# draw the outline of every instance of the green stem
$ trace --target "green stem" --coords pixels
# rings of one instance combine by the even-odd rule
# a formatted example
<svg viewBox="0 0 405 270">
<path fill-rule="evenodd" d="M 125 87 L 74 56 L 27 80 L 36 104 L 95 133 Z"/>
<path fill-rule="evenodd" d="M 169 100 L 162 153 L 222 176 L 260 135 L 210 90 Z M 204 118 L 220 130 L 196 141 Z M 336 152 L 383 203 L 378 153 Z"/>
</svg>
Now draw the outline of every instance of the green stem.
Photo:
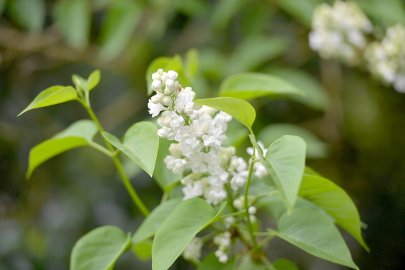
<svg viewBox="0 0 405 270">
<path fill-rule="evenodd" d="M 149 211 L 138 195 L 134 188 L 132 186 L 129 179 L 126 174 L 119 158 L 117 155 L 113 154 L 115 150 L 113 146 L 102 136 L 105 144 L 108 149 L 112 154 L 110 155 L 121 178 L 128 193 L 135 204 L 145 217 L 149 215 Z M 104 131 L 102 126 L 91 107 L 89 104 L 80 100 L 80 102 L 84 107 L 88 113 L 90 117 L 94 122 L 96 124 L 98 131 L 101 135 Z"/>
<path fill-rule="evenodd" d="M 227 194 L 227 198 L 228 204 L 232 211 L 233 212 L 237 212 L 237 210 L 234 205 L 233 201 L 234 201 L 232 194 L 232 191 L 230 186 L 229 183 L 226 183 L 225 185 L 225 189 Z"/>
<path fill-rule="evenodd" d="M 250 218 L 249 209 L 248 196 L 251 179 L 252 174 L 255 160 L 255 156 L 253 152 L 249 166 L 249 168 L 246 185 L 244 193 L 244 204 L 247 221 L 247 225 L 249 233 L 255 249 L 256 249 L 257 251 L 258 247 L 255 236 L 254 235 L 254 231 L 252 223 Z"/>
</svg>

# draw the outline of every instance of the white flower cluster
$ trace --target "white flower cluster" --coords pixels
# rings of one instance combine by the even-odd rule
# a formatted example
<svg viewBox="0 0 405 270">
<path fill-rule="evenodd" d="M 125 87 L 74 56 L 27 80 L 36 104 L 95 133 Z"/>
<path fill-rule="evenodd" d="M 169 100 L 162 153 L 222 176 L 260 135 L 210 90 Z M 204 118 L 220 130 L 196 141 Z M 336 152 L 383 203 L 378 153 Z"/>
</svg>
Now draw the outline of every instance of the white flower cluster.
<svg viewBox="0 0 405 270">
<path fill-rule="evenodd" d="M 264 165 L 260 161 L 256 161 L 254 165 L 254 173 L 257 177 L 261 178 L 267 175 L 268 173 Z M 261 141 L 258 141 L 257 143 L 260 148 L 261 148 L 263 157 L 265 157 L 267 152 L 267 150 L 264 145 Z M 254 152 L 253 149 L 253 147 L 249 147 L 247 148 L 247 152 L 251 157 L 255 151 L 255 156 L 257 157 L 259 156 L 258 151 L 256 148 Z"/>
<path fill-rule="evenodd" d="M 195 236 L 185 249 L 182 254 L 184 258 L 184 259 L 193 261 L 194 260 L 198 260 L 201 256 L 201 251 L 203 244 L 202 240 L 199 238 Z"/>
<path fill-rule="evenodd" d="M 227 262 L 229 258 L 228 255 L 231 243 L 231 235 L 229 231 L 226 231 L 222 233 L 217 235 L 214 239 L 214 245 L 215 243 L 218 247 L 218 248 L 215 252 L 215 254 L 218 259 L 221 263 L 225 263 Z"/>
<path fill-rule="evenodd" d="M 380 42 L 372 42 L 367 49 L 365 55 L 367 59 L 369 68 L 372 73 L 388 84 L 392 84 L 393 86 L 398 92 L 405 93 L 405 26 L 398 24 L 387 29 L 385 38 Z"/>
<path fill-rule="evenodd" d="M 158 135 L 163 138 L 175 141 L 169 148 L 170 154 L 165 159 L 166 166 L 175 173 L 183 176 L 181 182 L 184 186 L 183 191 L 185 199 L 202 196 L 211 204 L 218 204 L 226 198 L 225 184 L 229 183 L 232 189 L 236 191 L 245 184 L 248 172 L 246 163 L 242 158 L 235 156 L 235 147 L 222 147 L 228 122 L 232 119 L 230 115 L 206 106 L 200 106 L 192 102 L 196 93 L 189 87 L 183 88 L 177 80 L 178 74 L 174 71 L 165 72 L 160 69 L 152 75 L 152 89 L 158 93 L 151 97 L 148 104 L 149 112 L 153 117 L 160 115 L 157 121 L 159 126 Z"/>
<path fill-rule="evenodd" d="M 243 196 L 240 196 L 240 197 L 234 200 L 233 205 L 237 210 L 242 211 L 244 208 L 244 203 L 245 201 Z M 249 218 L 251 222 L 255 222 L 256 221 L 256 217 L 255 215 L 257 211 L 256 207 L 252 206 L 251 205 L 248 209 L 249 215 L 250 216 Z"/>
<path fill-rule="evenodd" d="M 361 58 L 361 52 L 365 47 L 367 43 L 365 35 L 372 31 L 372 25 L 368 19 L 358 6 L 353 1 L 343 1 L 337 0 L 332 7 L 331 5 L 324 3 L 318 6 L 314 11 L 312 25 L 313 30 L 309 33 L 309 44 L 312 49 L 319 52 L 321 56 L 326 59 L 338 59 L 350 65 L 354 65 L 358 64 Z"/>
</svg>

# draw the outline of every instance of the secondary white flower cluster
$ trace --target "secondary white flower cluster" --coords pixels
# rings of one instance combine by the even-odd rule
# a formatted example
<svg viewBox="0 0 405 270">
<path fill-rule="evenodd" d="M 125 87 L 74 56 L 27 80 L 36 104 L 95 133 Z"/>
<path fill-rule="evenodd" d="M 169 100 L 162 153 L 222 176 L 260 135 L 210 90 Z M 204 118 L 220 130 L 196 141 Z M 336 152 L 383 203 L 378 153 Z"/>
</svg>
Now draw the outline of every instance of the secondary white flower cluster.
<svg viewBox="0 0 405 270">
<path fill-rule="evenodd" d="M 196 237 L 195 236 L 185 249 L 182 254 L 184 258 L 184 259 L 193 261 L 196 260 L 200 259 L 201 255 L 201 251 L 203 244 L 202 240 L 200 238 Z"/>
<path fill-rule="evenodd" d="M 254 173 L 257 177 L 261 178 L 267 175 L 268 173 L 264 165 L 260 161 L 256 161 L 254 165 Z M 257 143 L 260 148 L 261 148 L 263 157 L 265 157 L 267 152 L 267 150 L 264 145 L 261 141 L 258 141 Z M 253 147 L 248 147 L 247 149 L 247 153 L 251 156 L 252 156 L 254 151 Z M 258 151 L 259 150 L 255 149 L 255 156 L 258 157 L 259 157 Z"/>
<path fill-rule="evenodd" d="M 343 1 L 337 0 L 332 7 L 327 2 L 320 5 L 314 10 L 312 25 L 313 30 L 309 33 L 309 42 L 310 46 L 313 50 L 318 51 L 321 56 L 326 59 L 336 59 L 341 60 L 347 64 L 351 65 L 355 65 L 359 63 L 361 58 L 361 53 L 367 43 L 366 38 L 366 34 L 372 32 L 372 25 L 360 8 L 353 1 Z"/>
<path fill-rule="evenodd" d="M 405 26 L 398 24 L 387 29 L 385 38 L 380 42 L 374 42 L 370 44 L 365 53 L 370 71 L 376 76 L 388 84 L 392 84 L 393 86 L 398 92 L 405 93 Z"/>
<path fill-rule="evenodd" d="M 222 233 L 217 235 L 214 239 L 214 245 L 215 243 L 218 247 L 218 248 L 215 252 L 216 257 L 218 258 L 219 262 L 224 263 L 226 263 L 227 262 L 229 258 L 228 255 L 231 243 L 231 235 L 229 231 L 226 231 Z"/>
<path fill-rule="evenodd" d="M 177 80 L 178 74 L 174 71 L 165 72 L 160 69 L 152 75 L 152 88 L 157 94 L 151 97 L 148 104 L 149 112 L 153 117 L 160 115 L 157 121 L 159 126 L 158 135 L 163 138 L 175 141 L 169 148 L 170 154 L 165 159 L 166 166 L 175 173 L 183 176 L 181 182 L 184 186 L 183 191 L 185 199 L 202 196 L 211 204 L 218 204 L 227 197 L 225 184 L 229 183 L 232 189 L 236 191 L 245 184 L 248 172 L 246 163 L 242 158 L 235 156 L 235 147 L 223 147 L 222 143 L 225 138 L 227 123 L 232 119 L 230 115 L 206 106 L 199 106 L 193 102 L 195 94 L 191 87 L 183 88 Z"/>
<path fill-rule="evenodd" d="M 240 197 L 234 200 L 233 204 L 236 209 L 240 211 L 244 209 L 244 203 L 245 201 L 243 196 L 240 196 Z M 255 215 L 257 211 L 257 208 L 254 206 L 250 206 L 248 209 L 250 221 L 253 222 L 257 221 L 256 220 L 256 216 Z M 249 203 L 249 198 L 248 201 Z"/>
</svg>

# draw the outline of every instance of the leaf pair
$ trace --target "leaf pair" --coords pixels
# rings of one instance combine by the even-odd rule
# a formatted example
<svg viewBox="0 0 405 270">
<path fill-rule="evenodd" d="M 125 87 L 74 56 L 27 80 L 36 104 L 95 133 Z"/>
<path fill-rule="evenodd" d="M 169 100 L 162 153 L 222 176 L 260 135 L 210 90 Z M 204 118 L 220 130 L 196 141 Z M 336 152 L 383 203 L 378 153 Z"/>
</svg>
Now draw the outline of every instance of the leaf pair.
<svg viewBox="0 0 405 270">
<path fill-rule="evenodd" d="M 152 250 L 152 270 L 165 270 L 169 268 L 180 255 L 196 234 L 215 221 L 225 206 L 224 204 L 217 212 L 204 200 L 200 198 L 194 198 L 180 202 L 179 200 L 169 201 L 159 206 L 148 216 L 132 238 L 132 244 L 135 245 L 155 234 Z M 111 270 L 119 257 L 131 246 L 131 238 L 118 228 L 111 226 L 105 226 L 94 230 L 82 237 L 74 246 L 71 257 L 71 270 Z"/>
</svg>

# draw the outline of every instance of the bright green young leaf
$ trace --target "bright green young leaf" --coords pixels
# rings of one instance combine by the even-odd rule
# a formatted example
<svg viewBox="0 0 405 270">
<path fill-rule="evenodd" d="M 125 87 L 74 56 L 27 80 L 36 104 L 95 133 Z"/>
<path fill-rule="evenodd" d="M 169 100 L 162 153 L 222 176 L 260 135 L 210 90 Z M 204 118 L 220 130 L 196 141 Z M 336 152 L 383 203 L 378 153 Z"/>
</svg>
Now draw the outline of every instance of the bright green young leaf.
<svg viewBox="0 0 405 270">
<path fill-rule="evenodd" d="M 146 240 L 145 240 L 136 244 L 132 244 L 131 247 L 133 253 L 134 253 L 136 257 L 142 261 L 148 261 L 151 259 L 152 253 L 152 240 L 148 239 Z"/>
<path fill-rule="evenodd" d="M 191 80 L 193 80 L 197 74 L 199 69 L 199 58 L 198 51 L 194 49 L 191 49 L 187 51 L 184 68 L 184 72 L 187 78 L 188 78 Z"/>
<path fill-rule="evenodd" d="M 229 60 L 228 69 L 228 74 L 233 74 L 247 70 L 251 70 L 256 67 L 281 55 L 288 47 L 284 39 L 280 38 L 271 38 L 267 36 L 253 36 L 242 41 L 235 49 Z"/>
<path fill-rule="evenodd" d="M 328 107 L 329 103 L 329 98 L 326 91 L 323 88 L 319 81 L 307 73 L 297 69 L 281 68 L 271 68 L 268 72 L 273 75 L 288 82 L 301 90 L 305 94 L 301 95 L 292 95 L 288 97 L 309 107 L 317 110 L 324 111 Z"/>
<path fill-rule="evenodd" d="M 350 252 L 338 230 L 330 219 L 319 210 L 307 207 L 309 208 L 301 208 L 293 210 L 291 213 L 286 212 L 280 219 L 277 227 L 277 231 L 272 231 L 275 235 L 305 251 L 312 255 L 319 257 L 323 259 L 355 269 L 359 269 L 353 261 L 351 257 Z"/>
<path fill-rule="evenodd" d="M 145 240 L 150 237 L 154 235 L 162 223 L 169 215 L 172 211 L 181 201 L 181 199 L 173 199 L 157 206 L 143 222 L 132 237 L 132 243 L 136 244 Z"/>
<path fill-rule="evenodd" d="M 268 269 L 265 264 L 259 261 L 254 261 L 249 254 L 243 256 L 240 263 L 237 267 L 236 269 L 239 270 L 248 270 L 246 269 L 253 270 L 266 270 Z"/>
<path fill-rule="evenodd" d="M 355 205 L 345 191 L 328 179 L 316 175 L 305 173 L 303 177 L 299 193 L 300 196 L 314 203 L 323 209 L 335 219 L 336 223 L 346 230 L 350 234 L 367 250 L 369 250 L 361 235 L 361 223 L 359 214 Z"/>
<path fill-rule="evenodd" d="M 304 140 L 297 136 L 285 135 L 271 144 L 267 151 L 266 155 L 264 158 L 264 163 L 270 176 L 282 194 L 287 209 L 291 210 L 293 207 L 296 200 L 305 166 L 305 161 L 306 145 Z"/>
<path fill-rule="evenodd" d="M 45 107 L 66 102 L 71 101 L 77 99 L 77 92 L 73 87 L 69 86 L 53 86 L 44 90 L 38 94 L 35 98 L 18 116 L 30 110 L 38 108 Z"/>
<path fill-rule="evenodd" d="M 90 5 L 89 1 L 85 0 L 62 0 L 56 2 L 55 9 L 56 24 L 64 38 L 67 43 L 71 46 L 75 48 L 81 49 L 85 48 L 88 44 L 89 37 L 90 31 L 90 24 L 91 16 Z"/>
<path fill-rule="evenodd" d="M 170 214 L 160 226 L 155 235 L 152 250 L 152 270 L 167 270 L 181 254 L 186 247 L 195 236 L 199 232 L 216 220 L 218 216 L 225 206 L 224 204 L 217 213 L 215 211 L 206 201 L 200 198 L 192 198 L 181 202 Z"/>
<path fill-rule="evenodd" d="M 104 226 L 95 229 L 80 238 L 73 248 L 70 260 L 70 270 L 112 270 L 117 260 L 130 246 L 130 236 L 117 227 L 111 226 Z"/>
<path fill-rule="evenodd" d="M 26 175 L 27 179 L 31 177 L 32 172 L 40 165 L 51 158 L 68 150 L 79 147 L 84 146 L 88 146 L 92 144 L 92 139 L 97 132 L 96 125 L 92 121 L 88 120 L 81 120 L 74 123 L 63 131 L 57 134 L 52 138 L 41 143 L 32 148 L 29 155 L 29 162 L 28 169 Z"/>
<path fill-rule="evenodd" d="M 299 270 L 297 266 L 292 262 L 288 260 L 284 259 L 278 259 L 273 263 L 273 267 L 277 270 Z"/>
<path fill-rule="evenodd" d="M 180 176 L 177 175 L 167 168 L 165 163 L 164 160 L 167 155 L 169 155 L 169 147 L 171 143 L 169 140 L 163 138 L 159 138 L 159 145 L 157 157 L 153 177 L 162 189 L 166 191 L 167 188 L 172 184 L 180 180 Z"/>
<path fill-rule="evenodd" d="M 150 95 L 152 94 L 153 90 L 151 86 L 152 84 L 152 74 L 158 70 L 158 69 L 162 69 L 166 72 L 170 70 L 172 70 L 176 71 L 179 75 L 178 79 L 185 87 L 188 82 L 185 78 L 183 70 L 183 65 L 180 56 L 177 55 L 173 57 L 160 57 L 156 59 L 148 66 L 146 74 L 146 78 L 148 90 L 147 94 Z"/>
<path fill-rule="evenodd" d="M 92 72 L 87 79 L 85 79 L 80 76 L 75 74 L 72 76 L 72 80 L 76 87 L 88 92 L 92 90 L 99 84 L 101 78 L 100 71 L 98 70 L 96 70 Z"/>
<path fill-rule="evenodd" d="M 101 47 L 102 45 L 101 54 L 107 60 L 112 59 L 122 52 L 122 51 L 128 44 L 132 36 L 132 34 L 141 16 L 141 9 L 137 1 L 129 0 L 123 0 L 119 1 L 111 1 L 111 4 L 107 10 L 106 16 L 101 31 Z"/>
<path fill-rule="evenodd" d="M 221 85 L 219 94 L 222 96 L 236 97 L 242 99 L 251 99 L 264 96 L 284 96 L 294 94 L 303 94 L 302 91 L 289 83 L 279 78 L 265 74 L 259 73 L 238 73 L 240 74 L 233 75 L 224 80 Z"/>
<path fill-rule="evenodd" d="M 145 122 L 139 122 L 131 126 L 127 131 L 124 136 L 123 142 L 121 144 L 120 140 L 113 135 L 106 132 L 103 133 L 103 136 L 115 147 L 123 153 L 140 167 L 152 177 L 155 165 L 158 151 L 159 142 L 159 138 L 157 134 L 157 129 L 155 125 L 149 122 L 143 121 Z"/>
<path fill-rule="evenodd" d="M 23 28 L 28 30 L 31 32 L 38 32 L 42 30 L 44 24 L 45 18 L 45 5 L 44 0 L 29 0 L 31 1 L 23 0 L 13 0 L 9 2 L 8 7 L 10 14 L 12 20 L 16 23 Z"/>
<path fill-rule="evenodd" d="M 225 112 L 232 116 L 236 120 L 243 124 L 250 130 L 251 130 L 253 124 L 255 120 L 256 114 L 255 110 L 251 104 L 241 99 L 229 97 L 216 97 L 218 98 L 197 99 L 193 101 L 197 104 L 208 106 Z"/>
<path fill-rule="evenodd" d="M 223 263 L 219 262 L 217 257 L 216 257 L 214 253 L 211 253 L 205 257 L 198 266 L 197 269 L 198 270 L 234 270 L 235 268 L 234 264 L 235 264 L 233 260 L 228 261 L 227 263 Z"/>
<path fill-rule="evenodd" d="M 328 149 L 327 144 L 322 141 L 317 137 L 313 134 L 307 130 L 295 125 L 289 124 L 273 124 L 266 127 L 261 130 L 258 136 L 258 140 L 263 142 L 265 145 L 269 145 L 277 139 L 284 135 L 292 135 L 301 137 L 305 142 L 307 146 L 307 154 L 306 152 L 308 158 L 323 158 L 327 156 Z"/>
</svg>

